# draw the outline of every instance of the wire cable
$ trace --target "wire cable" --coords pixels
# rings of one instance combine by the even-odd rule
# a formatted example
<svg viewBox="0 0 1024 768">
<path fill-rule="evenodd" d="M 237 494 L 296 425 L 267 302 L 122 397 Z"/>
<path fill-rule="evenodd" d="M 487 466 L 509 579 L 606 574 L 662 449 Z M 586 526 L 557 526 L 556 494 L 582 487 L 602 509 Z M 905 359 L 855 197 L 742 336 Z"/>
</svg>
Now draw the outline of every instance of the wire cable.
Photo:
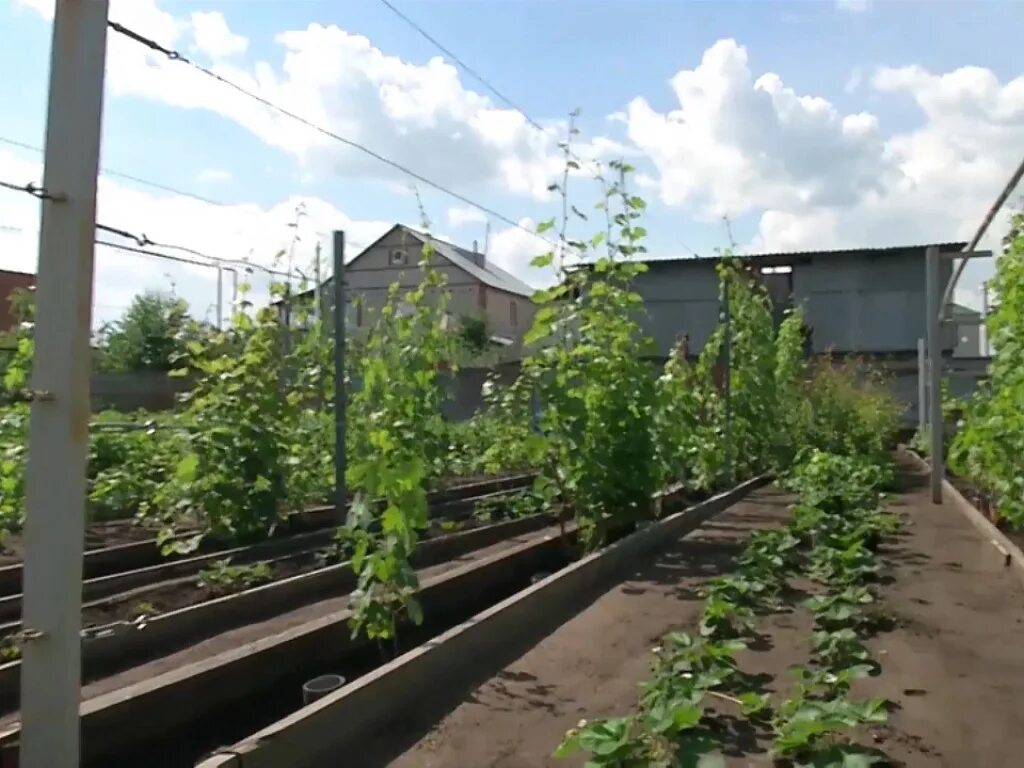
<svg viewBox="0 0 1024 768">
<path fill-rule="evenodd" d="M 232 204 L 216 200 L 191 192 L 106 167 L 100 167 L 100 175 L 122 178 L 151 188 L 187 197 L 212 205 L 228 207 Z M 0 136 L 0 142 L 5 144 L 41 154 L 45 154 L 44 149 L 8 137 Z"/>
<path fill-rule="evenodd" d="M 0 180 L 0 186 L 9 190 L 25 193 L 42 200 L 60 201 L 65 198 L 61 195 L 50 194 L 46 189 L 31 182 L 24 184 L 18 184 Z"/>
<path fill-rule="evenodd" d="M 387 0 L 379 0 L 383 5 L 459 66 L 468 74 L 487 89 L 497 98 L 513 110 L 521 114 L 529 125 L 545 135 L 549 135 L 548 130 L 535 120 L 522 108 L 494 86 L 491 82 L 463 60 L 449 48 L 445 46 L 417 23 Z M 581 165 L 592 162 L 582 159 L 570 151 L 568 156 Z M 596 179 L 600 177 L 600 171 L 590 171 Z"/>
<path fill-rule="evenodd" d="M 401 172 L 433 189 L 542 240 L 553 246 L 554 244 L 531 229 L 489 207 L 463 195 L 351 139 L 346 138 L 295 113 L 191 60 L 179 52 L 168 48 L 112 20 L 108 20 L 107 24 L 114 31 L 174 61 L 178 61 L 269 108 L 329 138 L 361 152 Z"/>
</svg>

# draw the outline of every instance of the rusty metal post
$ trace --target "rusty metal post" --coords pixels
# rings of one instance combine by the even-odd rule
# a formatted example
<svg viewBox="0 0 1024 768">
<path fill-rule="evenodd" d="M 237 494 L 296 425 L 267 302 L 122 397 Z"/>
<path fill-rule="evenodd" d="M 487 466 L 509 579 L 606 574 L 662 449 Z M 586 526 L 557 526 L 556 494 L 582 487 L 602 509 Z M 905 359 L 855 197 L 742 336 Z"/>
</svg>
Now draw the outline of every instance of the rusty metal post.
<svg viewBox="0 0 1024 768">
<path fill-rule="evenodd" d="M 57 0 L 53 25 L 38 273 L 35 314 L 35 350 L 31 384 L 32 399 L 27 470 L 23 618 L 24 637 L 21 679 L 20 768 L 76 768 L 79 763 L 79 713 L 81 670 L 81 609 L 88 439 L 90 352 L 95 217 L 106 44 L 108 0 Z"/>
</svg>

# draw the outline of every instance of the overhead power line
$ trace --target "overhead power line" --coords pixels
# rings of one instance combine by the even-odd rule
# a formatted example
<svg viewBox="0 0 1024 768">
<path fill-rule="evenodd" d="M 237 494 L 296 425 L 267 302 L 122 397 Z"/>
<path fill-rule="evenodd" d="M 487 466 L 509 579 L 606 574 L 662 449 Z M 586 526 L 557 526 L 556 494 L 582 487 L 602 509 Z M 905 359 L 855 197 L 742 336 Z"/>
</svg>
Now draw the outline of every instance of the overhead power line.
<svg viewBox="0 0 1024 768">
<path fill-rule="evenodd" d="M 208 255 L 190 247 L 153 241 L 145 234 L 136 234 L 126 230 L 96 222 L 95 230 L 119 236 L 134 242 L 137 247 L 131 247 L 105 241 L 95 240 L 96 244 L 163 258 L 174 261 L 208 267 L 220 266 L 226 268 L 239 267 L 250 270 L 257 270 L 273 275 L 290 279 L 296 275 L 303 276 L 301 270 L 295 269 L 290 273 L 274 269 L 240 259 L 228 259 Z M 34 196 L 41 199 L 60 200 L 60 196 L 52 196 L 43 189 L 30 182 L 22 185 L 0 180 L 0 187 Z M 147 250 L 146 246 L 184 252 L 206 260 L 202 262 Z M 14 229 L 9 226 L 4 229 Z"/>
<path fill-rule="evenodd" d="M 528 124 L 543 134 L 548 135 L 548 130 L 535 120 L 521 107 L 502 92 L 487 79 L 449 48 L 445 46 L 416 22 L 396 7 L 388 0 L 379 1 L 399 18 L 407 24 L 465 71 L 469 75 L 482 85 L 498 99 L 512 109 L 522 115 Z M 581 165 L 593 162 L 582 159 L 570 150 L 569 157 Z M 596 180 L 600 175 L 600 171 L 590 171 Z"/>
<path fill-rule="evenodd" d="M 101 175 L 122 178 L 155 189 L 187 197 L 212 205 L 227 207 L 231 204 L 168 185 L 109 168 L 104 166 L 100 168 Z M 0 136 L 0 143 L 20 148 L 40 154 L 44 154 L 44 150 L 40 147 L 6 137 Z"/>
<path fill-rule="evenodd" d="M 166 48 L 153 40 L 112 20 L 108 20 L 108 26 L 114 31 L 154 51 L 162 54 L 172 61 L 178 61 L 269 108 L 329 138 L 365 154 L 448 196 L 514 227 L 545 241 L 554 246 L 550 241 L 505 215 L 441 184 L 351 139 L 346 138 L 304 117 L 281 106 L 233 81 L 218 74 L 210 69 L 195 62 L 176 50 Z"/>
<path fill-rule="evenodd" d="M 535 120 L 530 117 L 528 113 L 500 91 L 488 80 L 451 50 L 445 46 L 429 33 L 421 26 L 387 0 L 379 0 L 382 4 L 447 56 L 500 100 L 512 109 L 520 113 L 528 123 L 540 132 L 547 133 L 546 129 Z"/>
</svg>

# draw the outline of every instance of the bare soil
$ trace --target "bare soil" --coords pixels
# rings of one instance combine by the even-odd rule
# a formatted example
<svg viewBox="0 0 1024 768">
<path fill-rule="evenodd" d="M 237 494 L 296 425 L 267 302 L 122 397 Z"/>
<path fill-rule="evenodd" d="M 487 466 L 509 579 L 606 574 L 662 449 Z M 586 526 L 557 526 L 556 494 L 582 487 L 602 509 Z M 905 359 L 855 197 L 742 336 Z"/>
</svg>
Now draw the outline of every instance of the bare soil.
<svg viewBox="0 0 1024 768">
<path fill-rule="evenodd" d="M 134 519 L 121 519 L 87 524 L 85 535 L 85 550 L 92 550 L 106 548 L 154 539 L 158 532 L 156 528 L 141 525 Z M 0 551 L 0 566 L 19 563 L 23 561 L 24 551 L 22 536 L 18 533 L 11 533 L 4 538 L 2 551 Z"/>
<path fill-rule="evenodd" d="M 82 701 L 90 699 L 170 672 L 192 663 L 211 659 L 220 654 L 234 651 L 254 642 L 277 635 L 298 626 L 345 610 L 349 603 L 349 594 L 307 605 L 269 619 L 233 629 L 203 640 L 181 650 L 108 676 L 89 682 L 82 687 Z M 476 560 L 482 560 L 506 550 L 552 534 L 553 528 L 549 527 L 508 539 L 464 555 L 447 562 L 418 570 L 417 575 L 421 581 Z M 0 716 L 0 729 L 18 721 L 18 712 Z"/>
<path fill-rule="evenodd" d="M 751 530 L 779 525 L 785 516 L 789 497 L 770 487 L 754 493 L 680 541 L 602 597 L 476 690 L 418 743 L 389 763 L 376 757 L 389 749 L 387 744 L 376 745 L 362 766 L 389 764 L 395 768 L 436 768 L 456 766 L 515 768 L 580 765 L 582 761 L 559 761 L 549 757 L 567 730 L 581 719 L 626 714 L 635 703 L 638 685 L 650 672 L 650 650 L 667 631 L 695 628 L 703 605 L 698 590 L 710 579 L 729 571 Z M 389 734 L 388 741 L 393 744 L 400 735 Z"/>
<path fill-rule="evenodd" d="M 904 461 L 900 489 L 889 506 L 905 520 L 902 532 L 882 547 L 888 570 L 879 587 L 880 605 L 894 620 L 894 626 L 870 641 L 883 673 L 856 685 L 855 695 L 885 697 L 894 704 L 889 723 L 864 734 L 863 743 L 884 750 L 896 764 L 908 768 L 1016 768 L 1024 763 L 1024 590 L 999 553 L 951 506 L 931 506 L 921 474 Z M 636 706 L 637 684 L 649 675 L 649 650 L 665 632 L 675 629 L 695 632 L 702 605 L 700 588 L 711 578 L 727 571 L 751 530 L 782 523 L 789 497 L 770 487 L 757 492 L 687 537 L 604 596 L 473 692 L 427 734 L 391 734 L 355 765 L 399 768 L 580 766 L 583 758 L 556 760 L 550 756 L 565 732 L 580 720 L 626 714 Z M 761 640 L 738 656 L 739 666 L 766 690 L 785 696 L 790 685 L 787 667 L 809 661 L 811 622 L 808 612 L 799 608 L 760 619 Z M 753 727 L 724 704 L 715 708 L 729 768 L 772 765 L 768 729 Z"/>
<path fill-rule="evenodd" d="M 83 608 L 83 627 L 100 626 L 118 621 L 130 621 L 141 615 L 154 616 L 194 605 L 240 591 L 246 587 L 239 585 L 237 589 L 226 586 L 204 584 L 200 574 L 172 579 L 93 602 Z M 263 583 L 271 583 L 313 571 L 339 562 L 337 554 L 327 548 L 317 550 L 310 550 L 287 556 L 264 561 L 270 570 L 271 578 Z M 432 520 L 428 529 L 421 534 L 422 541 L 451 533 L 468 531 L 489 524 L 470 517 L 459 520 Z M 494 522 L 500 522 L 503 518 L 496 514 Z"/>
</svg>

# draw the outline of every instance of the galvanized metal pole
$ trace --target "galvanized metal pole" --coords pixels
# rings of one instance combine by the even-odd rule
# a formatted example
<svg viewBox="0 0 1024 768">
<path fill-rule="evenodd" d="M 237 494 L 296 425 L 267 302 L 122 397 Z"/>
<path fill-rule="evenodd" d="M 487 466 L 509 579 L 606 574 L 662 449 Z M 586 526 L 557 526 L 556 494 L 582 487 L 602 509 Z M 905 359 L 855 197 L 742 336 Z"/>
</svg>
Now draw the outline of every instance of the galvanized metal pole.
<svg viewBox="0 0 1024 768">
<path fill-rule="evenodd" d="M 725 417 L 724 434 L 726 454 L 726 467 L 727 479 L 731 483 L 734 476 L 734 463 L 732 439 L 731 371 L 732 353 L 730 295 L 728 281 L 723 286 L 723 293 L 724 357 L 724 391 Z"/>
<path fill-rule="evenodd" d="M 334 263 L 333 294 L 334 301 L 333 324 L 335 341 L 334 356 L 335 383 L 334 388 L 335 432 L 335 506 L 340 525 L 345 523 L 347 512 L 347 491 L 345 479 L 346 469 L 346 408 L 345 365 L 346 339 L 345 318 L 346 310 L 344 286 L 344 261 L 345 235 L 343 231 L 334 231 L 333 236 Z"/>
<path fill-rule="evenodd" d="M 927 372 L 926 343 L 924 338 L 919 338 L 917 343 L 918 355 L 918 383 L 917 413 L 918 417 L 918 434 L 923 436 L 924 434 L 927 422 L 926 416 L 927 410 Z"/>
<path fill-rule="evenodd" d="M 217 302 L 216 306 L 217 318 L 217 327 L 219 331 L 223 328 L 223 269 L 219 264 L 217 267 Z"/>
<path fill-rule="evenodd" d="M 984 341 L 982 349 L 983 356 L 988 357 L 991 355 L 991 349 L 989 341 L 989 331 L 987 323 L 990 310 L 989 301 L 989 292 L 988 281 L 984 281 L 982 288 L 982 302 L 983 300 L 982 323 L 978 332 L 984 335 Z"/>
<path fill-rule="evenodd" d="M 926 295 L 929 389 L 928 405 L 930 438 L 930 462 L 931 466 L 930 483 L 932 501 L 936 504 L 942 504 L 942 479 L 944 475 L 943 456 L 943 431 L 941 385 L 942 370 L 940 285 L 939 248 L 932 246 L 926 250 Z"/>
<path fill-rule="evenodd" d="M 23 768 L 75 768 L 79 762 L 79 715 L 81 668 L 81 612 L 89 403 L 90 344 L 96 198 L 106 46 L 107 0 L 57 0 L 53 27 L 44 174 L 35 316 L 35 345 L 26 493 L 25 553 L 23 595 L 24 641 L 21 672 L 21 728 L 19 765 Z"/>
<path fill-rule="evenodd" d="M 321 244 L 318 239 L 315 248 L 314 275 L 314 303 L 313 312 L 315 321 L 320 321 L 323 315 L 321 304 L 322 300 L 321 281 Z"/>
</svg>

